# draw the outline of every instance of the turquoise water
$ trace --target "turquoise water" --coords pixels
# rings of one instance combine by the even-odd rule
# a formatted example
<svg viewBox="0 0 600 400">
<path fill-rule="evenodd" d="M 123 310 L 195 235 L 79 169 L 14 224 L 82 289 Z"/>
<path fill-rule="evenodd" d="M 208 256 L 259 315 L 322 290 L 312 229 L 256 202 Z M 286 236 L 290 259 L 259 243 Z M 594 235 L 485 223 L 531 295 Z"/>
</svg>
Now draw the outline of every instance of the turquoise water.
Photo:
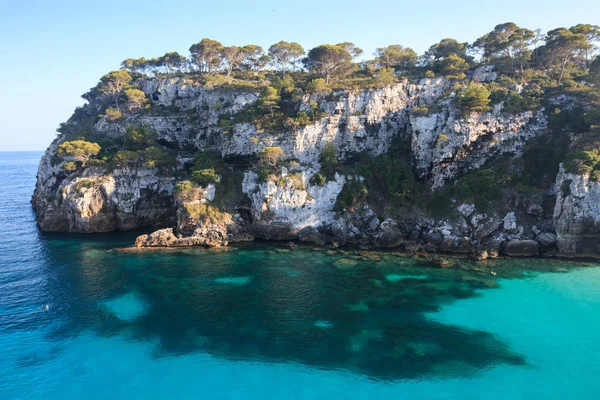
<svg viewBox="0 0 600 400">
<path fill-rule="evenodd" d="M 342 399 L 599 399 L 597 380 L 600 375 L 600 270 L 595 263 L 576 264 L 558 260 L 506 260 L 479 264 L 457 260 L 451 268 L 439 269 L 426 261 L 403 257 L 395 253 L 345 252 L 301 248 L 293 251 L 276 245 L 259 244 L 223 250 L 188 249 L 141 253 L 118 250 L 131 243 L 136 233 L 97 235 L 51 235 L 38 233 L 29 204 L 39 153 L 0 153 L 0 399 Z"/>
</svg>

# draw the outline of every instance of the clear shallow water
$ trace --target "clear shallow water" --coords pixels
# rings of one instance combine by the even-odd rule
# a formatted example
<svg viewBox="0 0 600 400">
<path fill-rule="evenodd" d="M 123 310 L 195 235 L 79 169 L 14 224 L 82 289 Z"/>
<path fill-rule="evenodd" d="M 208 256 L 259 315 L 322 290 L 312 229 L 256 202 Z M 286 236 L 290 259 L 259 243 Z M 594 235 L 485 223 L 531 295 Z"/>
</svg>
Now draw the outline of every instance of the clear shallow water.
<svg viewBox="0 0 600 400">
<path fill-rule="evenodd" d="M 130 398 L 291 399 L 530 399 L 597 399 L 600 395 L 597 380 L 600 375 L 600 269 L 593 264 L 575 264 L 554 260 L 509 260 L 491 263 L 456 262 L 452 268 L 440 270 L 425 262 L 382 253 L 314 251 L 307 247 L 292 251 L 275 246 L 250 246 L 223 252 L 194 249 L 163 252 L 132 253 L 114 250 L 130 244 L 136 234 L 84 235 L 43 235 L 37 232 L 29 205 L 39 153 L 0 153 L 0 382 L 0 399 Z"/>
</svg>

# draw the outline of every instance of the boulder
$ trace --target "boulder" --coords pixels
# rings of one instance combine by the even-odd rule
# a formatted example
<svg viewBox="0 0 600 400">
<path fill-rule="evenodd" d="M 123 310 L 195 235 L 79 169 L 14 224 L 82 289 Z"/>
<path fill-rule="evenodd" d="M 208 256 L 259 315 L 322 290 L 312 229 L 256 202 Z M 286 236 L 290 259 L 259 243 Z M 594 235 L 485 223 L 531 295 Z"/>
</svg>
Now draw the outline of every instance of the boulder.
<svg viewBox="0 0 600 400">
<path fill-rule="evenodd" d="M 298 235 L 298 239 L 302 242 L 313 243 L 319 245 L 325 245 L 330 239 L 330 238 L 318 231 L 317 227 L 307 226 L 299 231 Z"/>
<path fill-rule="evenodd" d="M 373 239 L 374 243 L 377 247 L 381 247 L 388 248 L 397 247 L 404 243 L 404 236 L 398 226 L 396 222 L 391 219 L 385 219 L 380 225 L 378 230 Z"/>
<path fill-rule="evenodd" d="M 476 240 L 480 240 L 484 239 L 489 236 L 498 229 L 499 229 L 502 224 L 502 220 L 494 218 L 486 218 L 486 219 L 478 223 L 478 227 L 473 234 L 473 238 Z"/>
<path fill-rule="evenodd" d="M 148 235 L 142 235 L 137 237 L 134 245 L 137 247 L 166 247 L 170 246 L 178 240 L 173 232 L 173 228 L 167 228 L 158 230 Z"/>
<path fill-rule="evenodd" d="M 539 234 L 535 237 L 535 241 L 539 243 L 541 246 L 546 247 L 550 247 L 555 245 L 556 243 L 556 235 L 557 234 L 544 232 Z"/>
<path fill-rule="evenodd" d="M 504 249 L 504 254 L 510 256 L 518 256 L 522 257 L 529 256 L 537 256 L 539 253 L 539 244 L 534 240 L 527 240 L 511 239 L 506 245 Z"/>
</svg>

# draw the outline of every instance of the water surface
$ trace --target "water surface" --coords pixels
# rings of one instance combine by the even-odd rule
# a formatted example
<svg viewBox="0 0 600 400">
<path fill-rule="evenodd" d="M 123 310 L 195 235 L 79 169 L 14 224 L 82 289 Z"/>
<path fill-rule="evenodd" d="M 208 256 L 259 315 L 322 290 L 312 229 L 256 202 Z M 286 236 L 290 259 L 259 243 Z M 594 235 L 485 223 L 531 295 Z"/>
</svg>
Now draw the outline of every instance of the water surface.
<svg viewBox="0 0 600 400">
<path fill-rule="evenodd" d="M 571 263 L 559 260 L 508 260 L 480 263 L 456 260 L 450 268 L 440 269 L 424 260 L 411 259 L 395 253 L 321 250 L 305 246 L 293 251 L 279 245 L 257 244 L 222 250 L 184 249 L 156 252 L 125 252 L 117 250 L 132 243 L 135 233 L 92 235 L 39 234 L 29 204 L 39 153 L 0 153 L 0 399 L 128 398 L 293 399 L 441 399 L 595 399 L 599 397 L 600 355 L 600 269 L 593 263 Z"/>
</svg>

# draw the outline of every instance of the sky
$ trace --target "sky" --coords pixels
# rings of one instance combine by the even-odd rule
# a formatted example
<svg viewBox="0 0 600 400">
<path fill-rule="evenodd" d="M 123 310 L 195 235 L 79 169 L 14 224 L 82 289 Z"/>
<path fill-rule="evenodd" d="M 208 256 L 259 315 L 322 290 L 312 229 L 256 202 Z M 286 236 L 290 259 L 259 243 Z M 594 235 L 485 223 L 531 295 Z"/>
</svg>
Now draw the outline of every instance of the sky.
<svg viewBox="0 0 600 400">
<path fill-rule="evenodd" d="M 446 36 L 471 43 L 498 24 L 510 21 L 533 30 L 539 28 L 545 31 L 563 26 L 569 27 L 579 23 L 600 24 L 600 0 L 582 0 L 572 3 L 559 0 L 497 0 L 493 1 L 435 0 L 421 1 L 381 0 L 369 2 L 362 0 L 245 1 L 233 0 L 222 1 L 96 0 L 0 0 L 0 151 L 44 150 L 56 136 L 56 128 L 70 117 L 75 107 L 85 102 L 80 96 L 94 86 L 102 75 L 120 67 L 120 62 L 126 58 L 155 57 L 172 50 L 188 56 L 189 46 L 205 37 L 215 39 L 226 45 L 258 44 L 266 49 L 279 40 L 300 42 L 306 50 L 320 44 L 352 41 L 370 56 L 377 47 L 393 44 L 408 46 L 420 53 Z"/>
</svg>

